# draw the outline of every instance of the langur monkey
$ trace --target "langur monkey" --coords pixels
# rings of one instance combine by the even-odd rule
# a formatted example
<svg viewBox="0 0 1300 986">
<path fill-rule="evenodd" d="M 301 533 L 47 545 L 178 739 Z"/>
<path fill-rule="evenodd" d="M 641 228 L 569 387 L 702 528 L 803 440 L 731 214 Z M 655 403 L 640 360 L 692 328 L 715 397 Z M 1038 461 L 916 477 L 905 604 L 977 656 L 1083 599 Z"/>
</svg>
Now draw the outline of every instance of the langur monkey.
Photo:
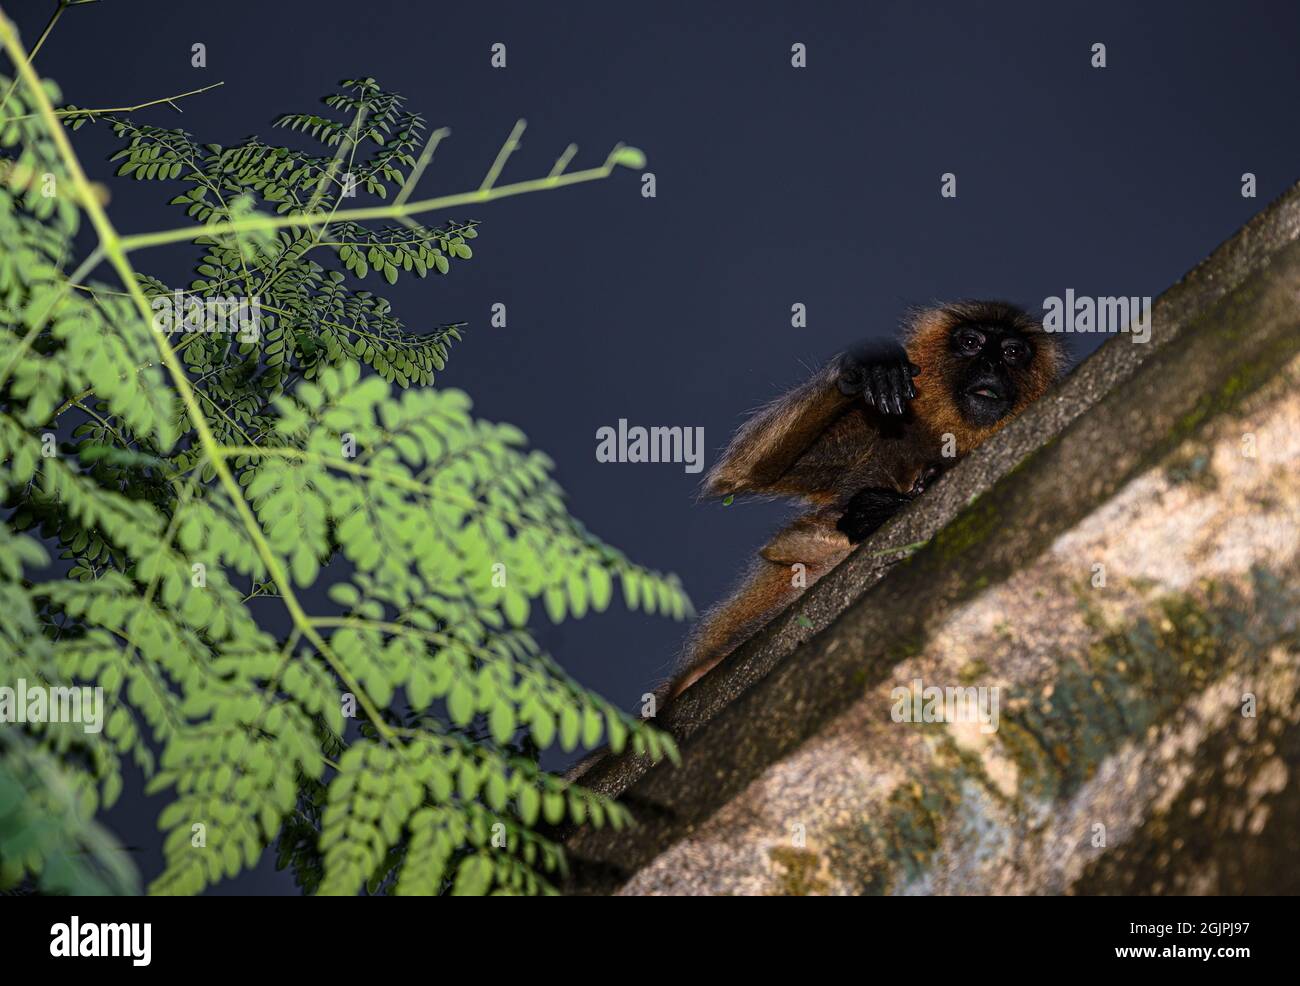
<svg viewBox="0 0 1300 986">
<path fill-rule="evenodd" d="M 1065 357 L 1057 337 L 1047 334 L 1039 321 L 1020 309 L 1004 302 L 965 301 L 917 311 L 908 321 L 903 343 L 863 346 L 836 357 L 813 378 L 759 411 L 741 427 L 704 481 L 705 496 L 749 495 L 798 498 L 810 508 L 767 542 L 734 595 L 705 614 L 689 640 L 682 666 L 665 691 L 669 700 L 682 692 L 847 556 L 852 548 L 918 495 L 946 469 L 1037 400 L 1060 375 Z"/>
</svg>

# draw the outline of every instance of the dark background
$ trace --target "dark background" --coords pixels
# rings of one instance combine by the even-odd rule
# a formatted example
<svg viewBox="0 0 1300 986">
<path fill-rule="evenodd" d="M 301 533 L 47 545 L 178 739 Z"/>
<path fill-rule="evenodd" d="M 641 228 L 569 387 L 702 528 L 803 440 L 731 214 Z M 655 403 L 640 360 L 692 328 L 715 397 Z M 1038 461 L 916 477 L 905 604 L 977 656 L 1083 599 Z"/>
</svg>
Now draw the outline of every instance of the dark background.
<svg viewBox="0 0 1300 986">
<path fill-rule="evenodd" d="M 452 212 L 482 221 L 473 259 L 448 277 L 379 287 L 413 329 L 463 319 L 471 325 L 438 384 L 467 389 L 480 416 L 514 422 L 555 459 L 575 516 L 638 562 L 679 573 L 700 609 L 717 599 L 784 511 L 779 506 L 696 503 L 697 477 L 672 464 L 597 464 L 595 430 L 618 424 L 704 426 L 709 463 L 745 414 L 849 342 L 892 333 L 907 305 L 963 296 L 1003 297 L 1037 311 L 1049 294 L 1157 295 L 1297 178 L 1300 9 L 1295 3 L 677 3 L 431 3 L 108 0 L 67 10 L 36 64 L 79 107 L 127 106 L 225 80 L 223 88 L 135 115 L 144 122 L 186 128 L 202 141 L 230 144 L 254 133 L 276 141 L 270 122 L 281 112 L 320 112 L 319 100 L 341 77 L 372 76 L 453 136 L 441 145 L 419 191 L 422 196 L 474 189 L 518 116 L 529 126 L 501 181 L 542 176 L 570 140 L 582 147 L 570 170 L 598 165 L 619 139 L 646 150 L 659 194 L 642 199 L 637 175 L 621 169 L 610 180 Z M 629 709 L 671 668 L 686 627 L 624 610 L 616 602 L 610 612 L 556 628 L 539 625 L 539 638 L 580 680 Z M 113 221 L 129 232 L 177 226 L 171 186 L 112 180 L 110 132 L 89 126 L 74 138 L 92 177 L 110 183 Z M 161 869 L 156 800 L 127 794 L 107 820 L 138 855 L 147 880 Z M 293 893 L 268 860 L 213 892 Z M 3 2 L 31 46 L 55 3 Z M 191 271 L 183 252 L 137 256 L 140 269 L 185 284 Z M 489 307 L 506 302 L 509 328 L 490 328 Z M 956 173 L 958 198 L 939 197 L 941 173 Z M 490 68 L 490 46 L 507 44 L 508 68 Z M 1090 68 L 1092 43 L 1106 43 L 1108 68 Z M 1259 198 L 1242 199 L 1240 176 L 1255 172 Z M 790 67 L 792 43 L 808 46 L 808 68 Z M 808 328 L 790 327 L 793 303 L 808 305 Z M 192 43 L 207 45 L 207 68 L 190 67 Z M 1072 336 L 1077 358 L 1100 340 Z"/>
</svg>

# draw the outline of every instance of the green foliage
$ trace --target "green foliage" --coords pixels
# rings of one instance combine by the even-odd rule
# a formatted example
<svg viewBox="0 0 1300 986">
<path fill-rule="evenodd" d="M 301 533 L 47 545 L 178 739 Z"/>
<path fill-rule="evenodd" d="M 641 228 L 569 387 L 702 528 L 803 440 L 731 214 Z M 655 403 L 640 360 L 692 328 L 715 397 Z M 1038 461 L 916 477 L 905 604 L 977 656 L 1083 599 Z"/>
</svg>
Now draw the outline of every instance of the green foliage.
<svg viewBox="0 0 1300 986">
<path fill-rule="evenodd" d="M 261 300 L 263 342 L 239 344 L 231 354 L 230 339 L 216 334 L 192 337 L 185 345 L 186 362 L 194 378 L 212 378 L 206 389 L 226 413 L 203 401 L 214 431 L 227 442 L 237 428 L 264 427 L 268 422 L 254 419 L 269 396 L 281 395 L 299 379 L 312 379 L 321 367 L 352 357 L 398 385 L 429 384 L 446 363 L 450 344 L 460 339 L 458 324 L 418 333 L 405 330 L 385 299 L 348 286 L 346 274 L 394 284 L 403 273 L 448 275 L 454 259 L 469 260 L 477 223 L 449 221 L 443 228 L 428 228 L 404 216 L 404 221 L 372 229 L 344 218 L 325 227 L 284 230 L 255 247 L 234 237 L 198 237 L 205 248 L 186 296 L 202 300 L 236 295 Z M 308 132 L 334 146 L 344 139 L 349 158 L 345 171 L 331 170 L 333 158 L 267 145 L 254 138 L 234 147 L 197 143 L 185 131 L 150 127 L 108 115 L 101 116 L 127 144 L 112 157 L 119 162 L 117 174 L 141 181 L 175 181 L 188 187 L 170 200 L 198 223 L 211 224 L 246 214 L 257 203 L 283 214 L 300 214 L 321 197 L 347 204 L 348 192 L 386 197 L 417 163 L 413 155 L 426 126 L 417 114 L 399 112 L 403 100 L 367 79 L 344 81 L 344 91 L 326 98 L 326 104 L 352 112 L 352 124 L 309 116 L 282 116 L 277 125 Z M 327 269 L 307 255 L 333 254 L 343 269 Z M 146 294 L 158 297 L 171 291 L 158 281 L 145 280 Z M 368 141 L 378 146 L 361 159 Z M 74 114 L 73 126 L 87 118 Z"/>
<path fill-rule="evenodd" d="M 92 818 L 121 794 L 126 759 L 170 798 L 160 817 L 167 866 L 151 891 L 190 894 L 254 864 L 273 842 L 306 890 L 324 893 L 544 893 L 552 890 L 563 852 L 537 830 L 542 823 L 627 824 L 624 808 L 537 768 L 540 750 L 625 743 L 652 757 L 676 756 L 670 740 L 577 684 L 531 639 L 526 626 L 539 607 L 555 622 L 607 607 L 617 580 L 627 605 L 682 618 L 690 607 L 677 579 L 637 567 L 570 517 L 546 455 L 528 450 L 517 428 L 474 419 L 466 394 L 430 386 L 461 334 L 455 324 L 410 330 L 361 282 L 445 274 L 472 257 L 473 220 L 422 226 L 404 203 L 438 136 L 372 79 L 350 80 L 325 101 L 333 116 L 285 115 L 277 124 L 332 151 L 323 155 L 252 141 L 226 148 L 96 111 L 52 111 L 58 92 L 23 63 L 0 118 L 0 489 L 7 523 L 0 527 L 0 682 L 102 687 L 106 712 L 102 733 L 64 722 L 6 726 L 0 751 L 0 884 L 33 877 L 44 890 L 131 892 L 134 874 Z M 164 183 L 193 226 L 186 235 L 119 236 L 55 127 L 76 127 L 100 120 L 125 143 L 114 159 L 123 178 Z M 157 331 L 150 316 L 179 297 L 185 308 L 231 296 L 260 301 L 260 333 Z M 196 276 L 181 293 L 131 266 L 135 249 L 168 242 L 197 245 Z M 620 146 L 599 169 L 532 182 L 527 190 L 599 178 L 644 156 Z M 357 194 L 393 205 L 392 226 L 350 216 L 350 173 Z M 98 250 L 74 273 L 67 270 L 83 213 L 99 238 Z M 116 269 L 115 284 L 89 279 L 101 258 Z M 1 16 L 0 36 L 17 63 L 22 50 Z M 332 603 L 309 613 L 300 591 Z"/>
<path fill-rule="evenodd" d="M 35 888 L 42 893 L 80 896 L 139 893 L 139 883 L 132 864 L 114 840 L 93 821 L 94 791 L 84 774 L 66 770 L 54 755 L 33 745 L 25 736 L 15 733 L 0 741 L 0 844 L 5 850 L 0 862 L 0 886 L 15 886 L 28 870 L 36 874 Z"/>
</svg>

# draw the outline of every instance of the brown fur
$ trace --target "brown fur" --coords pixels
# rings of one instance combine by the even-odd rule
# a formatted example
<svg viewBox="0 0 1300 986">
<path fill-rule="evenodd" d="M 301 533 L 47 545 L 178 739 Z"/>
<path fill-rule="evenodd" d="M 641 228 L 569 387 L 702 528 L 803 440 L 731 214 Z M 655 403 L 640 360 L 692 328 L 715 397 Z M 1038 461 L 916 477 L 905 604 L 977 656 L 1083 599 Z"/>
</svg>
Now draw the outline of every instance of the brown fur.
<svg viewBox="0 0 1300 986">
<path fill-rule="evenodd" d="M 959 302 L 914 313 L 905 335 L 905 346 L 910 358 L 923 369 L 916 380 L 917 396 L 912 403 L 913 412 L 937 434 L 950 433 L 955 437 L 959 456 L 964 455 L 990 437 L 1042 395 L 1060 374 L 1065 359 L 1057 337 L 1045 333 L 1038 321 L 1014 306 L 999 302 Z M 948 335 L 961 322 L 996 321 L 1014 326 L 1035 345 L 1036 358 L 1027 371 L 1028 379 L 1013 410 L 991 427 L 981 428 L 971 425 L 962 418 L 952 398 L 952 375 L 956 369 L 948 354 Z"/>
<path fill-rule="evenodd" d="M 689 642 L 680 673 L 666 688 L 666 697 L 674 697 L 698 679 L 847 556 L 854 547 L 836 525 L 850 499 L 861 490 L 875 486 L 907 494 L 928 467 L 940 463 L 943 434 L 955 436 L 958 457 L 964 456 L 1040 397 L 1060 374 L 1064 358 L 1059 342 L 1023 311 L 1002 302 L 961 302 L 914 312 L 903 336 L 908 357 L 922 369 L 913 381 L 917 394 L 903 418 L 881 416 L 858 395 L 844 395 L 839 388 L 838 357 L 806 382 L 759 411 L 742 427 L 704 481 L 705 495 L 793 496 L 814 507 L 782 530 L 765 546 L 732 596 L 705 614 Z M 964 420 L 953 397 L 958 364 L 950 350 L 949 335 L 958 324 L 995 322 L 1014 328 L 1034 346 L 1034 360 L 1018 374 L 1019 394 L 1013 408 L 994 425 L 979 428 Z M 799 585 L 793 564 L 802 562 L 804 585 Z"/>
</svg>

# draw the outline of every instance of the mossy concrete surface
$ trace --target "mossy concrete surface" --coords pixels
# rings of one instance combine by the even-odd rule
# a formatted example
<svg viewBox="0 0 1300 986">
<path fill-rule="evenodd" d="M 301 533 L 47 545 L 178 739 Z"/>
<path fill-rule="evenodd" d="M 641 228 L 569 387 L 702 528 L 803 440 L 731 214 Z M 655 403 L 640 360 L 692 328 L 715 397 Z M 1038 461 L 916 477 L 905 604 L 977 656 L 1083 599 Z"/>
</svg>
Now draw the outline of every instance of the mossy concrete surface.
<svg viewBox="0 0 1300 986">
<path fill-rule="evenodd" d="M 609 757 L 582 780 L 623 798 L 641 822 L 630 832 L 580 831 L 569 838 L 573 892 L 709 894 L 1277 892 L 1300 890 L 1300 866 L 1290 836 L 1300 812 L 1300 648 L 1300 244 L 1300 193 L 1293 189 L 1156 302 L 1149 345 L 1113 338 L 1046 399 L 965 462 L 670 709 L 662 723 L 681 737 L 681 767 Z M 949 710 L 943 721 L 899 722 L 900 695 L 917 681 L 997 708 L 991 723 Z M 920 551 L 881 554 L 923 539 Z"/>
</svg>

